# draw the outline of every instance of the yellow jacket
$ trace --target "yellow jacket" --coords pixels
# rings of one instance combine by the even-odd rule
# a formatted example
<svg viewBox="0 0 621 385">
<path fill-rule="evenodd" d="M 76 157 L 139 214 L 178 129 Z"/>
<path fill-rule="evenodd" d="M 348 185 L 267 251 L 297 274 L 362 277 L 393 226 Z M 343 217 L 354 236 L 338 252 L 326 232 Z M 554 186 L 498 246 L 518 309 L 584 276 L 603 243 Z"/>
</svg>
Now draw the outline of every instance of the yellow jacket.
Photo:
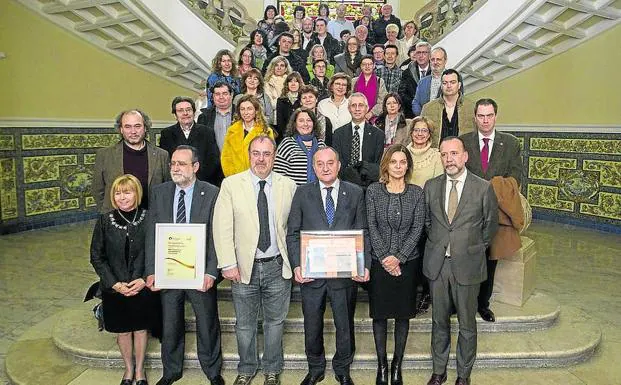
<svg viewBox="0 0 621 385">
<path fill-rule="evenodd" d="M 270 138 L 274 139 L 274 135 L 273 130 L 269 127 L 266 129 L 256 123 L 253 128 L 244 138 L 244 130 L 242 120 L 237 120 L 229 127 L 225 136 L 221 156 L 221 163 L 223 172 L 225 177 L 239 173 L 250 168 L 250 163 L 248 153 L 248 148 L 252 139 L 262 134 L 267 134 Z"/>
</svg>

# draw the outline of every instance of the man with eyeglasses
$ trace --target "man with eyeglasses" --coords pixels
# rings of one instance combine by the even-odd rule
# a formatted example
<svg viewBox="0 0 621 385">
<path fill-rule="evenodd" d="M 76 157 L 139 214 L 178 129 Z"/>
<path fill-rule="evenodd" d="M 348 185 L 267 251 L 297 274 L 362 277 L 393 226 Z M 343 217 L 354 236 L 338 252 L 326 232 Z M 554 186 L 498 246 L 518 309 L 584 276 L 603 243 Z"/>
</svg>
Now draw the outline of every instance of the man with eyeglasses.
<svg viewBox="0 0 621 385">
<path fill-rule="evenodd" d="M 452 136 L 457 136 L 474 131 L 474 103 L 463 96 L 462 81 L 461 76 L 455 69 L 446 69 L 441 76 L 441 96 L 424 105 L 420 115 L 437 122 L 440 129 L 434 131 L 431 140 L 431 146 L 437 149 L 442 139 Z"/>
<path fill-rule="evenodd" d="M 412 109 L 412 102 L 416 94 L 418 84 L 422 78 L 431 75 L 430 57 L 431 45 L 427 42 L 419 42 L 408 50 L 409 61 L 401 67 L 403 71 L 399 88 L 399 94 L 402 100 L 402 107 L 406 118 L 414 118 L 415 115 Z"/>
<path fill-rule="evenodd" d="M 182 96 L 178 96 L 173 99 L 171 107 L 173 115 L 177 123 L 162 130 L 160 140 L 159 146 L 168 152 L 170 156 L 179 145 L 190 145 L 197 149 L 200 167 L 197 174 L 197 178 L 218 186 L 221 181 L 220 152 L 217 146 L 213 127 L 206 126 L 194 122 L 195 104 L 191 98 Z"/>
<path fill-rule="evenodd" d="M 163 318 L 161 348 L 163 371 L 162 377 L 155 385 L 170 385 L 182 378 L 185 346 L 185 321 L 184 316 L 186 299 L 191 303 L 196 319 L 197 353 L 200 366 L 212 385 L 224 385 L 224 380 L 221 375 L 222 363 L 220 325 L 218 314 L 216 288 L 215 284 L 218 273 L 214 244 L 211 236 L 206 236 L 205 253 L 205 271 L 202 287 L 198 289 L 161 289 L 161 301 Z M 200 166 L 197 149 L 187 145 L 179 145 L 173 153 L 170 164 L 170 174 L 172 181 L 161 184 L 154 188 L 153 201 L 148 213 L 145 247 L 145 258 L 146 286 L 153 291 L 160 291 L 155 276 L 155 253 L 156 245 L 155 232 L 157 223 L 206 223 L 206 233 L 211 235 L 213 228 L 213 209 L 218 193 L 218 188 L 206 182 L 197 180 L 196 175 Z"/>
<path fill-rule="evenodd" d="M 430 55 L 431 75 L 421 78 L 417 87 L 415 96 L 412 102 L 412 109 L 415 116 L 419 116 L 424 105 L 430 101 L 440 96 L 441 80 L 442 75 L 445 69 L 448 57 L 445 49 L 441 47 L 432 48 Z"/>
<path fill-rule="evenodd" d="M 111 211 L 110 188 L 116 178 L 124 174 L 133 174 L 140 182 L 144 192 L 140 207 L 146 209 L 149 205 L 149 199 L 152 187 L 170 179 L 168 171 L 169 156 L 167 152 L 153 145 L 145 139 L 152 122 L 147 114 L 137 108 L 121 112 L 116 118 L 115 127 L 121 135 L 121 141 L 109 147 L 99 149 L 96 155 L 91 190 L 99 212 L 104 213 Z"/>
<path fill-rule="evenodd" d="M 236 319 L 235 329 L 240 360 L 237 367 L 237 376 L 233 385 L 248 385 L 261 367 L 265 378 L 264 385 L 279 385 L 284 362 L 283 345 L 283 325 L 289 309 L 292 272 L 289 263 L 286 245 L 287 221 L 296 186 L 293 180 L 272 171 L 275 159 L 276 143 L 270 137 L 264 135 L 253 138 L 249 145 L 250 169 L 225 178 L 214 209 L 214 240 L 218 263 L 224 278 L 230 280 Z M 263 354 L 259 363 L 257 345 L 257 326 L 259 314 L 263 315 L 262 329 L 264 337 Z"/>
</svg>

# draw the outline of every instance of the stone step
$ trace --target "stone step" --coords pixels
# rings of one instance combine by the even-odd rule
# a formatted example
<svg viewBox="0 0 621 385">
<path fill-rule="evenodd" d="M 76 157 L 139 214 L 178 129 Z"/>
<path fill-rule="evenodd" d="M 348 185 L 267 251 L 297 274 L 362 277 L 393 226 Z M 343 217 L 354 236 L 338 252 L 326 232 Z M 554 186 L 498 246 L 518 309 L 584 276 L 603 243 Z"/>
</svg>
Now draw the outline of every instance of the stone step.
<svg viewBox="0 0 621 385">
<path fill-rule="evenodd" d="M 560 305 L 555 299 L 545 294 L 535 292 L 523 306 L 519 307 L 501 303 L 492 303 L 492 308 L 496 315 L 496 323 L 483 322 L 478 315 L 478 331 L 483 332 L 518 331 L 539 330 L 551 327 L 558 319 L 560 312 Z M 359 333 L 372 333 L 372 321 L 369 317 L 369 302 L 358 302 L 356 306 L 355 321 L 355 330 Z M 303 332 L 303 319 L 301 302 L 291 302 L 288 316 L 285 322 L 285 332 Z M 234 331 L 235 317 L 232 302 L 223 300 L 219 296 L 219 313 L 222 331 Z M 427 313 L 411 320 L 410 324 L 412 332 L 431 332 L 431 309 Z M 189 302 L 186 307 L 186 330 L 195 331 L 195 318 Z M 331 309 L 328 304 L 325 316 L 325 331 L 334 333 L 334 327 Z M 457 326 L 457 319 L 453 316 L 452 323 Z M 392 322 L 388 325 L 392 329 Z"/>
<path fill-rule="evenodd" d="M 598 325 L 583 312 L 573 308 L 564 309 L 555 326 L 542 330 L 512 332 L 480 333 L 478 339 L 478 353 L 476 367 L 537 367 L 564 366 L 581 362 L 591 357 L 601 339 L 601 331 Z M 51 335 L 55 345 L 77 363 L 93 366 L 122 367 L 122 361 L 113 334 L 97 331 L 96 323 L 86 306 L 63 312 Z M 430 333 L 410 333 L 403 367 L 409 369 L 431 368 L 430 343 Z M 285 368 L 290 369 L 303 369 L 307 366 L 304 351 L 304 337 L 302 333 L 285 333 L 284 339 L 285 353 Z M 377 366 L 372 333 L 357 333 L 356 338 L 357 349 L 352 369 L 372 369 Z M 235 368 L 238 361 L 235 333 L 224 331 L 222 335 L 223 356 L 226 368 Z M 185 365 L 190 368 L 198 367 L 196 348 L 196 334 L 191 332 L 186 334 L 186 344 Z M 150 338 L 147 356 L 148 365 L 152 367 L 161 367 L 159 341 Z M 324 337 L 328 361 L 334 353 L 334 333 L 326 333 Z M 452 335 L 451 366 L 455 364 L 455 348 L 456 334 Z"/>
</svg>

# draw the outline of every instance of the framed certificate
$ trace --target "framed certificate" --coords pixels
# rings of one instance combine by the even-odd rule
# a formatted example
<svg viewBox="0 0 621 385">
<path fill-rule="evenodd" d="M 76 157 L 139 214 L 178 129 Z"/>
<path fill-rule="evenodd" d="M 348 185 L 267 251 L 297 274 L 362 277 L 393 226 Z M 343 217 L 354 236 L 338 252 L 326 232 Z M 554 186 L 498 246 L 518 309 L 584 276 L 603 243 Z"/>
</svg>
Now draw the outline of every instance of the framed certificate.
<svg viewBox="0 0 621 385">
<path fill-rule="evenodd" d="M 157 223 L 155 230 L 155 287 L 161 289 L 200 289 L 203 285 L 205 269 L 206 237 L 206 224 L 187 224 Z"/>
<path fill-rule="evenodd" d="M 363 230 L 350 230 L 346 231 L 301 231 L 300 251 L 302 276 L 305 278 L 349 278 L 359 276 L 364 276 L 364 237 Z"/>
</svg>

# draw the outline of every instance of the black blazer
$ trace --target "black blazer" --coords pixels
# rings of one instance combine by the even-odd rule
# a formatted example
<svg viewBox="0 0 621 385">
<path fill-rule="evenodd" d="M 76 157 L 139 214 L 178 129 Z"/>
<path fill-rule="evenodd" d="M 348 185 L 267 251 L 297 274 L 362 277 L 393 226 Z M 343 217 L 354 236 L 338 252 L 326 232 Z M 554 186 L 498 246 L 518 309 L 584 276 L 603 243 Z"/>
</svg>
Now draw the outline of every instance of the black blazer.
<svg viewBox="0 0 621 385">
<path fill-rule="evenodd" d="M 320 190 L 320 183 L 316 181 L 298 187 L 293 198 L 288 220 L 287 241 L 287 247 L 290 264 L 292 269 L 300 266 L 300 230 L 331 230 L 364 230 L 365 236 L 364 252 L 365 258 L 365 267 L 369 269 L 371 261 L 371 248 L 368 233 L 364 192 L 359 186 L 341 180 L 336 205 L 336 210 L 332 226 L 328 225 Z M 355 281 L 348 278 L 337 278 L 333 279 L 318 279 L 305 285 L 318 287 L 327 284 L 333 288 L 341 288 L 354 285 Z"/>
<path fill-rule="evenodd" d="M 299 95 L 297 99 L 293 104 L 288 97 L 279 97 L 276 104 L 277 116 L 276 130 L 277 135 L 276 139 L 277 145 L 281 142 L 285 135 L 287 125 L 292 114 L 294 110 L 300 107 L 300 98 Z"/>
<path fill-rule="evenodd" d="M 362 142 L 362 161 L 355 168 L 355 170 L 348 166 L 351 158 L 352 132 L 352 123 L 347 124 L 334 131 L 332 139 L 332 147 L 339 153 L 341 164 L 340 176 L 344 179 L 365 187 L 379 180 L 379 165 L 383 154 L 385 137 L 384 132 L 380 130 L 376 127 L 366 122 L 364 126 L 364 138 Z M 360 181 L 354 174 L 354 172 L 358 174 Z"/>
<path fill-rule="evenodd" d="M 112 291 L 112 286 L 118 282 L 130 282 L 136 279 L 146 277 L 145 272 L 145 221 L 146 211 L 139 208 L 136 217 L 137 225 L 129 224 L 125 230 L 116 226 L 125 226 L 125 223 L 118 223 L 113 219 L 114 211 L 100 215 L 95 225 L 90 248 L 90 261 L 100 279 L 101 290 Z M 125 254 L 126 234 L 129 234 L 129 255 L 126 261 Z"/>
<path fill-rule="evenodd" d="M 206 223 L 206 236 L 207 242 L 205 260 L 205 273 L 218 278 L 217 261 L 213 239 L 212 225 L 213 223 L 213 210 L 219 190 L 216 186 L 196 179 L 192 197 L 192 203 L 189 223 Z M 155 268 L 155 225 L 158 223 L 174 223 L 173 214 L 173 203 L 176 184 L 170 181 L 159 185 L 153 189 L 153 203 L 150 207 L 147 218 L 145 250 L 146 248 L 145 266 L 146 276 L 154 274 Z"/>
<path fill-rule="evenodd" d="M 213 126 L 208 126 L 196 123 L 193 126 L 187 139 L 182 130 L 179 123 L 162 129 L 159 146 L 168 152 L 171 158 L 176 147 L 180 145 L 189 145 L 195 147 L 198 151 L 200 167 L 197 173 L 198 179 L 209 182 L 213 184 L 218 184 L 222 180 L 217 177 L 222 173 L 220 162 L 220 153 L 216 141 Z"/>
<path fill-rule="evenodd" d="M 402 108 L 406 118 L 414 118 L 415 116 L 412 110 L 412 102 L 416 93 L 417 86 L 420 79 L 417 63 L 413 63 L 416 68 L 415 75 L 412 74 L 409 66 L 403 70 L 401 80 L 398 91 L 398 93 L 402 100 Z M 429 65 L 427 71 L 425 72 L 425 76 L 431 75 L 431 65 Z"/>
</svg>

